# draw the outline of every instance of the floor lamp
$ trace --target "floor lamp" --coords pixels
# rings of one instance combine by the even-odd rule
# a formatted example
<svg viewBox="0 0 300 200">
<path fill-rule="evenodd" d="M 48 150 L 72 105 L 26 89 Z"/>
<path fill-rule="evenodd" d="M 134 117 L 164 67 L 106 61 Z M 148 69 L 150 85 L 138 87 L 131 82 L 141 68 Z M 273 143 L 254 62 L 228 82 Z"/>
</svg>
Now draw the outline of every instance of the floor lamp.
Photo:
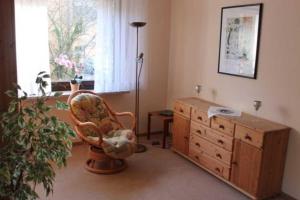
<svg viewBox="0 0 300 200">
<path fill-rule="evenodd" d="M 141 28 L 145 26 L 147 24 L 144 22 L 132 22 L 130 25 L 135 28 L 136 28 L 137 32 L 136 54 L 136 65 L 135 76 L 136 80 L 135 85 L 135 92 L 136 90 L 135 97 L 135 109 L 136 123 L 136 127 L 135 131 L 137 139 L 137 148 L 136 153 L 141 153 L 146 151 L 147 150 L 146 146 L 139 143 L 139 88 L 140 84 L 139 80 L 140 78 L 141 72 L 143 65 L 143 55 L 145 54 L 141 53 L 139 55 L 139 28 Z"/>
</svg>

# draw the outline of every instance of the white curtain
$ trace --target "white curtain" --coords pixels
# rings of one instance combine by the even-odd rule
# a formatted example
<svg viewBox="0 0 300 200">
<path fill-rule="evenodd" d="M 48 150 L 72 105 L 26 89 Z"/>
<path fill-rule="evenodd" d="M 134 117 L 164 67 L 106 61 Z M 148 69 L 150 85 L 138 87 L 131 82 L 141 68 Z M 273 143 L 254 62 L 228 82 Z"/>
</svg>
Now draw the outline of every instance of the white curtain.
<svg viewBox="0 0 300 200">
<path fill-rule="evenodd" d="M 133 40 L 129 24 L 129 6 L 127 1 L 123 0 L 97 0 L 97 23 L 96 46 L 96 50 L 97 54 L 96 58 L 95 81 L 95 92 L 107 92 L 124 91 L 132 89 L 134 78 L 135 48 L 132 44 Z"/>
<path fill-rule="evenodd" d="M 50 73 L 49 60 L 48 32 L 47 0 L 15 0 L 15 14 L 16 36 L 17 67 L 17 73 L 18 83 L 22 88 L 25 91 L 30 95 L 38 94 L 37 87 L 35 83 L 35 79 L 37 75 L 40 71 L 45 71 Z M 49 85 L 46 91 L 50 91 L 51 87 Z"/>
<path fill-rule="evenodd" d="M 133 89 L 135 78 L 135 41 L 136 33 L 134 28 L 129 26 L 129 22 L 136 21 L 132 19 L 132 14 L 138 0 L 97 0 L 97 26 L 96 43 L 95 78 L 95 92 L 109 92 L 124 91 Z M 43 71 L 50 73 L 49 54 L 49 43 L 47 5 L 47 0 L 15 0 L 15 10 L 17 62 L 18 69 L 17 70 L 18 84 L 30 95 L 37 94 L 37 88 L 35 83 L 35 79 L 38 72 Z M 52 88 L 49 86 L 47 92 Z"/>
</svg>

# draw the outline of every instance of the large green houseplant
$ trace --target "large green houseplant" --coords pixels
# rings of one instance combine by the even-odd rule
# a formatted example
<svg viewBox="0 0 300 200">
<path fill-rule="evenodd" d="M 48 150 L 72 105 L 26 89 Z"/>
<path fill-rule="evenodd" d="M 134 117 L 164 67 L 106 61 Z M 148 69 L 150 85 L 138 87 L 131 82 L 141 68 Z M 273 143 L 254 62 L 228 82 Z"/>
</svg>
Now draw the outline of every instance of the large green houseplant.
<svg viewBox="0 0 300 200">
<path fill-rule="evenodd" d="M 70 153 L 72 145 L 70 137 L 75 136 L 73 131 L 69 125 L 49 113 L 52 108 L 63 109 L 69 108 L 66 104 L 57 100 L 55 105 L 50 106 L 47 102 L 51 97 L 44 91 L 48 84 L 47 80 L 50 76 L 43 71 L 37 75 L 36 83 L 40 93 L 38 97 L 30 100 L 31 103 L 25 107 L 24 102 L 28 98 L 26 92 L 22 91 L 20 87 L 16 85 L 16 89 L 5 92 L 11 99 L 9 106 L 8 111 L 3 114 L 1 118 L 1 130 L 0 165 L 0 199 L 17 200 L 35 199 L 39 198 L 35 190 L 36 185 L 41 184 L 45 190 L 47 197 L 53 190 L 53 183 L 55 176 L 54 166 L 62 167 L 66 165 L 66 160 Z M 53 98 L 57 98 L 61 95 L 57 92 Z M 18 92 L 23 94 L 20 98 Z"/>
</svg>

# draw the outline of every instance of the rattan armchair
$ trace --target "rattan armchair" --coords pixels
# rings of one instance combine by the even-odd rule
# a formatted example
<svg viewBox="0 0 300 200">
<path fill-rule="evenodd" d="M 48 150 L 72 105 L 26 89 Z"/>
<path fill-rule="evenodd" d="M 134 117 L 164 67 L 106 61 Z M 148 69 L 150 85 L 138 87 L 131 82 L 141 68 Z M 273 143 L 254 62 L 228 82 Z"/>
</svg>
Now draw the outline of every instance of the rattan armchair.
<svg viewBox="0 0 300 200">
<path fill-rule="evenodd" d="M 70 107 L 71 118 L 75 124 L 75 130 L 79 138 L 89 145 L 89 149 L 88 158 L 85 165 L 87 170 L 94 173 L 105 174 L 110 174 L 119 172 L 125 169 L 127 165 L 125 158 L 131 155 L 135 152 L 135 142 L 136 140 L 134 132 L 136 120 L 134 115 L 130 112 L 121 112 L 123 113 L 114 112 L 107 103 L 103 99 L 93 92 L 84 90 L 80 90 L 71 94 L 68 99 L 68 103 Z M 120 117 L 131 117 L 131 128 L 126 130 L 124 125 L 119 120 Z M 117 144 L 117 143 L 122 140 L 121 145 Z"/>
</svg>

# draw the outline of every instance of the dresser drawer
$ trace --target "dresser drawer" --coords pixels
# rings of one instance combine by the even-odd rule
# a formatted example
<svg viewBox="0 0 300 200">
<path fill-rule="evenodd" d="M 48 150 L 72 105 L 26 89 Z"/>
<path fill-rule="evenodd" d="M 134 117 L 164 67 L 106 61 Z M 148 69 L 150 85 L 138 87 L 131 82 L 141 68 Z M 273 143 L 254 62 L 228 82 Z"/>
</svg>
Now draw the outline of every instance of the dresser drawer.
<svg viewBox="0 0 300 200">
<path fill-rule="evenodd" d="M 191 127 L 190 132 L 192 134 L 197 135 L 201 137 L 205 137 L 206 135 L 206 127 L 202 126 L 198 123 L 192 121 L 191 123 Z"/>
<path fill-rule="evenodd" d="M 236 128 L 235 138 L 239 139 L 251 145 L 255 146 L 259 148 L 262 148 L 263 144 L 263 134 L 260 133 L 255 131 L 255 130 L 250 129 L 239 125 L 237 125 Z"/>
<path fill-rule="evenodd" d="M 228 151 L 232 151 L 233 143 L 233 137 L 231 137 L 222 133 L 211 129 L 200 125 L 200 124 L 193 122 L 191 122 L 191 134 L 198 135 L 198 136 L 203 138 Z"/>
<path fill-rule="evenodd" d="M 197 123 L 193 122 L 191 122 L 191 134 L 197 135 L 213 143 L 226 150 L 231 151 L 232 151 L 233 147 L 233 137 L 228 136 L 223 133 L 216 131 L 206 127 L 202 126 Z"/>
<path fill-rule="evenodd" d="M 180 114 L 189 118 L 190 118 L 191 112 L 191 108 L 190 106 L 179 102 L 175 102 L 174 107 L 174 112 L 176 112 Z"/>
<path fill-rule="evenodd" d="M 191 117 L 193 121 L 200 123 L 209 127 L 210 125 L 210 120 L 207 115 L 207 113 L 197 109 L 192 109 L 192 112 Z"/>
<path fill-rule="evenodd" d="M 211 129 L 207 129 L 205 133 L 206 133 L 206 135 L 205 139 L 206 139 L 222 148 L 228 151 L 232 152 L 233 148 L 233 137 L 228 136 L 220 132 L 215 131 Z"/>
<path fill-rule="evenodd" d="M 226 166 L 214 159 L 206 155 L 205 152 L 196 150 L 195 149 L 191 149 L 189 153 L 189 157 L 193 160 L 198 163 L 205 168 L 215 174 L 228 180 L 229 180 L 230 174 L 230 168 Z"/>
<path fill-rule="evenodd" d="M 218 117 L 213 117 L 211 123 L 211 127 L 214 129 L 224 133 L 230 136 L 234 136 L 234 125 L 235 127 L 234 123 L 233 123 L 226 119 Z"/>
<path fill-rule="evenodd" d="M 210 142 L 195 135 L 191 135 L 190 142 L 191 149 L 192 148 L 201 151 L 203 151 L 208 155 L 221 162 L 229 166 L 231 165 L 232 153 L 221 148 Z"/>
</svg>

